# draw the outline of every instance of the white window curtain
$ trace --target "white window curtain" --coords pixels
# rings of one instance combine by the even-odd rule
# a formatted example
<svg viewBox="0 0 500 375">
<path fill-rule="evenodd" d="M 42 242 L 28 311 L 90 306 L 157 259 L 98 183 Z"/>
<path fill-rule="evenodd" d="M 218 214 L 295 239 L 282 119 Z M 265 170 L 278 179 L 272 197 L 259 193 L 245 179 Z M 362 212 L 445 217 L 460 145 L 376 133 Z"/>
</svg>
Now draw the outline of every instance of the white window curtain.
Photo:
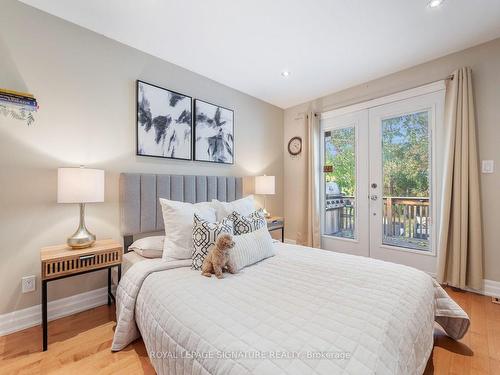
<svg viewBox="0 0 500 375">
<path fill-rule="evenodd" d="M 467 287 L 481 290 L 483 281 L 483 253 L 481 209 L 474 101 L 473 96 L 471 68 L 461 68 L 454 72 L 447 84 L 445 107 L 445 123 L 446 133 L 444 174 L 440 230 L 437 275 L 439 282 L 463 289 Z"/>
<path fill-rule="evenodd" d="M 320 160 L 319 156 L 320 144 L 320 128 L 318 116 L 313 112 L 309 112 L 306 117 L 307 131 L 308 136 L 307 141 L 307 196 L 306 203 L 307 201 L 306 213 L 307 217 L 305 230 L 301 234 L 299 238 L 299 243 L 316 248 L 320 248 L 321 244 L 320 239 L 320 205 L 319 201 L 320 189 Z"/>
</svg>

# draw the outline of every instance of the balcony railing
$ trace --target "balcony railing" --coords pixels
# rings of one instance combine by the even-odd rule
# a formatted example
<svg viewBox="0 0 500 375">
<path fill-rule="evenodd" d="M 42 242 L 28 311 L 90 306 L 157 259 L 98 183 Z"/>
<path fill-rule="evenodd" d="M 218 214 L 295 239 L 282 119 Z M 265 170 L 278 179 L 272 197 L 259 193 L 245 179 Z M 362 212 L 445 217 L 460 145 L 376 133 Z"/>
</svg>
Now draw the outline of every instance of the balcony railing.
<svg viewBox="0 0 500 375">
<path fill-rule="evenodd" d="M 428 197 L 383 197 L 383 216 L 384 244 L 405 247 L 420 250 L 430 250 L 429 242 L 431 215 L 431 211 Z"/>
<path fill-rule="evenodd" d="M 431 225 L 431 210 L 428 197 L 383 197 L 383 244 L 426 251 L 430 250 L 429 240 Z M 342 237 L 353 237 L 355 226 L 355 198 L 351 196 L 345 196 L 346 205 L 340 210 L 339 230 L 338 234 Z"/>
</svg>

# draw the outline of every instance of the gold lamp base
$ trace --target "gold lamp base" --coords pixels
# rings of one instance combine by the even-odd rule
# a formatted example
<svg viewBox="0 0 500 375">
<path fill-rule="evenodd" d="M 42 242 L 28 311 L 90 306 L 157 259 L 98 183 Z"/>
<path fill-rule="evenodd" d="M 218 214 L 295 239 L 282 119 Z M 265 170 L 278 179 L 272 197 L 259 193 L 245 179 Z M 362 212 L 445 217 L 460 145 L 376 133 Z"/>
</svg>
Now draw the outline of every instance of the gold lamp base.
<svg viewBox="0 0 500 375">
<path fill-rule="evenodd" d="M 271 214 L 265 209 L 267 208 L 263 208 L 263 212 L 266 219 L 267 218 L 271 217 Z"/>
<path fill-rule="evenodd" d="M 96 236 L 89 231 L 86 227 L 85 222 L 85 204 L 80 203 L 80 222 L 78 228 L 72 236 L 67 239 L 67 245 L 73 249 L 81 249 L 89 247 L 93 245 L 96 240 Z"/>
<path fill-rule="evenodd" d="M 264 195 L 264 204 L 263 211 L 266 219 L 271 217 L 271 215 L 267 209 L 266 208 L 267 204 L 266 204 L 267 199 L 267 195 Z"/>
</svg>

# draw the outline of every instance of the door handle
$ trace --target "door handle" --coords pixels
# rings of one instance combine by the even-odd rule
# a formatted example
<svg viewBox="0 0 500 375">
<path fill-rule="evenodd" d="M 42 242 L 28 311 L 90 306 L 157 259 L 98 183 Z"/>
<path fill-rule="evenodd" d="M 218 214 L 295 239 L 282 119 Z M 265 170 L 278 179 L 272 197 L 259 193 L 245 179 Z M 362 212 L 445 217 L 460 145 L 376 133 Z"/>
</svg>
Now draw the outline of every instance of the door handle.
<svg viewBox="0 0 500 375">
<path fill-rule="evenodd" d="M 371 195 L 370 198 L 372 201 L 376 201 L 378 198 L 378 196 L 376 195 Z"/>
</svg>

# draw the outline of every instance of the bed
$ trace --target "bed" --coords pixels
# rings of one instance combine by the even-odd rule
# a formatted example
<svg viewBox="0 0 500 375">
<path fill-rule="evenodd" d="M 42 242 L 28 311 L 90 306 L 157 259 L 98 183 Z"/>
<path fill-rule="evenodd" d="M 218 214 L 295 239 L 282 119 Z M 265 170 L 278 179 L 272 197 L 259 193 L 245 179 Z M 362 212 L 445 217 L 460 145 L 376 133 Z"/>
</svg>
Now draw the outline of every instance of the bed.
<svg viewBox="0 0 500 375">
<path fill-rule="evenodd" d="M 121 276 L 122 278 L 131 267 L 133 265 L 141 261 L 148 259 L 140 255 L 133 251 L 130 251 L 125 253 L 122 258 Z M 114 268 L 113 268 L 111 272 L 112 272 L 112 282 L 115 287 L 117 287 L 118 283 L 118 270 Z"/>
<path fill-rule="evenodd" d="M 223 280 L 201 277 L 200 273 L 191 269 L 191 261 L 151 259 L 135 262 L 124 275 L 117 289 L 117 325 L 111 350 L 120 351 L 141 335 L 157 374 L 422 374 L 432 350 L 434 322 L 439 322 L 452 337 L 460 338 L 468 328 L 468 317 L 427 274 L 413 268 L 377 260 L 275 242 L 276 255 L 246 268 L 238 274 L 226 276 Z M 223 200 L 232 200 L 241 196 L 241 181 L 236 178 L 193 176 L 136 175 L 122 174 L 120 183 L 122 202 L 122 230 L 125 236 L 161 229 L 158 204 L 144 206 L 143 202 L 176 195 L 178 200 L 196 201 L 207 200 L 214 196 Z"/>
</svg>

